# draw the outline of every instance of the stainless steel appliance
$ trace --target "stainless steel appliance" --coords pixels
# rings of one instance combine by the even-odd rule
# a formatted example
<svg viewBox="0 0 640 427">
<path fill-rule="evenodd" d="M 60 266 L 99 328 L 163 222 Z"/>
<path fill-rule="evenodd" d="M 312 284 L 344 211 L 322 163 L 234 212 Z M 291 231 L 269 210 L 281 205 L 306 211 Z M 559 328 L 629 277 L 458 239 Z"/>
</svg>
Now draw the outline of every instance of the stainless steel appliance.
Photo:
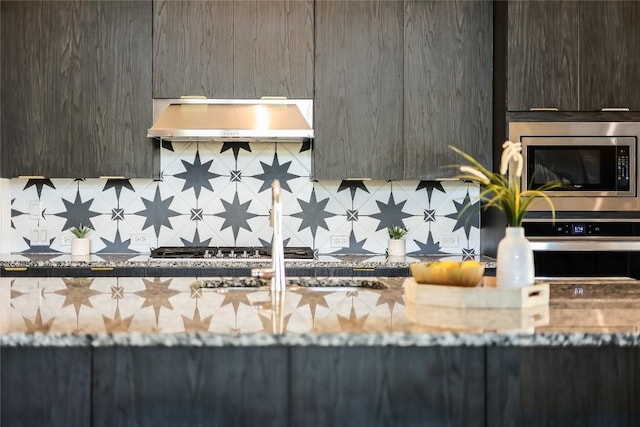
<svg viewBox="0 0 640 427">
<path fill-rule="evenodd" d="M 162 259 L 222 259 L 271 260 L 271 247 L 205 247 L 201 246 L 191 247 L 180 247 L 166 246 L 153 249 L 150 255 L 151 258 Z M 284 259 L 315 259 L 316 255 L 312 249 L 308 247 L 284 247 Z"/>
<path fill-rule="evenodd" d="M 154 112 L 154 123 L 148 130 L 148 137 L 174 141 L 262 141 L 304 141 L 314 138 L 313 123 L 313 99 L 290 99 L 274 97 L 267 97 L 259 99 L 208 99 L 201 97 L 186 97 L 178 99 L 155 99 L 153 108 Z"/>
<path fill-rule="evenodd" d="M 522 188 L 533 188 L 549 180 L 556 179 L 565 182 L 564 188 L 546 193 L 553 199 L 555 209 L 560 212 L 618 212 L 640 211 L 640 200 L 638 193 L 637 153 L 640 130 L 640 122 L 511 122 L 509 126 L 509 140 L 516 142 L 521 142 L 524 165 L 522 177 Z M 532 206 L 532 211 L 549 211 L 545 202 L 541 201 Z"/>
<path fill-rule="evenodd" d="M 603 276 L 640 277 L 640 203 L 637 167 L 638 145 L 640 138 L 640 122 L 511 122 L 509 126 L 509 140 L 521 142 L 524 165 L 521 185 L 525 188 L 534 188 L 547 180 L 558 179 L 566 183 L 565 188 L 547 193 L 553 202 L 555 210 L 555 219 L 546 201 L 538 200 L 533 204 L 523 223 L 524 231 L 533 246 L 537 276 Z"/>
</svg>

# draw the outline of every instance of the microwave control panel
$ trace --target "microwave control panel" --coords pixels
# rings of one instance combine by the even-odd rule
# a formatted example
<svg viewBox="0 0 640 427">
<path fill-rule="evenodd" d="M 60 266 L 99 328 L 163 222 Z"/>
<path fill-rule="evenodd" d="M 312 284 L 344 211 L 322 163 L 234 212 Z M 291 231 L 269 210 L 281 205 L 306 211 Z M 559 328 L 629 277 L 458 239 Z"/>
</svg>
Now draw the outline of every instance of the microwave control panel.
<svg viewBox="0 0 640 427">
<path fill-rule="evenodd" d="M 640 223 L 614 222 L 607 222 L 573 221 L 571 222 L 538 222 L 524 223 L 525 235 L 533 237 L 558 237 L 603 236 L 640 236 Z"/>
</svg>

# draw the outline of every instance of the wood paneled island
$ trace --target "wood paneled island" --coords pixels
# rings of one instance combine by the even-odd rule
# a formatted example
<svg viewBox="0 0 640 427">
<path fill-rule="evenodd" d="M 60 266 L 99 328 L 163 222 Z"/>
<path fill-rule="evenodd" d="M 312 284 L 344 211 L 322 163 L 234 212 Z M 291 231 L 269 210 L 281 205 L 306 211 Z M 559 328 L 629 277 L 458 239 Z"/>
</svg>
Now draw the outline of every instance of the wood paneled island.
<svg viewBox="0 0 640 427">
<path fill-rule="evenodd" d="M 227 287 L 209 287 L 221 278 L 191 277 L 0 277 L 1 425 L 119 426 L 234 425 L 314 426 L 573 425 L 631 426 L 640 423 L 640 288 L 635 280 L 551 282 L 551 302 L 535 315 L 526 313 L 515 321 L 502 310 L 486 308 L 484 312 L 428 306 L 413 307 L 404 297 L 402 277 L 340 277 L 312 289 L 291 284 L 279 309 L 271 306 L 267 287 L 239 287 L 235 278 Z M 486 319 L 512 319 L 483 329 Z"/>
</svg>

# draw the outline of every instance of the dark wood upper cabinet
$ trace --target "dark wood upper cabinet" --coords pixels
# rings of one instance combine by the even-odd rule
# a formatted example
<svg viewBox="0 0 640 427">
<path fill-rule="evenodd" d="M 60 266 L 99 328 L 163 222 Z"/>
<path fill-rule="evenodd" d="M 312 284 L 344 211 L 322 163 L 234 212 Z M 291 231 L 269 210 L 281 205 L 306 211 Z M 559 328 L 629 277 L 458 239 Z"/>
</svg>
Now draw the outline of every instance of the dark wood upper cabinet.
<svg viewBox="0 0 640 427">
<path fill-rule="evenodd" d="M 636 24 L 640 18 L 640 2 L 616 1 L 512 1 L 508 3 L 507 64 L 507 110 L 512 111 L 527 111 L 533 108 L 557 108 L 562 111 L 599 111 L 604 108 L 628 108 L 635 111 L 640 111 L 640 76 L 637 71 L 640 66 L 640 27 Z"/>
<path fill-rule="evenodd" d="M 286 96 L 290 98 L 313 98 L 313 31 L 314 27 L 313 0 L 299 1 L 270 1 L 256 0 L 250 1 L 242 0 L 234 3 L 233 23 L 234 53 L 234 97 L 239 98 L 258 98 L 264 96 Z"/>
<path fill-rule="evenodd" d="M 39 175 L 47 177 L 93 177 L 102 176 L 153 177 L 153 146 L 145 135 L 152 118 L 151 87 L 151 58 L 152 14 L 150 2 L 69 2 L 63 1 L 23 2 L 1 1 L 0 5 L 1 25 L 1 46 L 0 84 L 3 89 L 1 100 L 1 132 L 2 176 Z"/>
<path fill-rule="evenodd" d="M 153 1 L 153 20 L 154 24 L 153 43 L 153 98 L 178 98 L 184 95 L 196 95 L 211 98 L 233 98 L 233 33 L 233 1 Z"/>
<path fill-rule="evenodd" d="M 404 178 L 427 180 L 450 177 L 458 173 L 457 169 L 448 167 L 453 164 L 461 163 L 462 159 L 450 149 L 450 145 L 457 147 L 472 155 L 489 168 L 491 164 L 492 121 L 492 2 L 444 1 L 413 2 L 408 0 L 405 4 L 404 62 Z"/>
<path fill-rule="evenodd" d="M 579 51 L 578 47 L 579 39 L 578 27 L 579 15 L 579 2 L 567 1 L 518 1 L 508 3 L 507 66 L 507 110 L 512 111 L 528 111 L 532 108 L 555 108 L 566 111 L 574 111 L 579 109 Z"/>
<path fill-rule="evenodd" d="M 315 80 L 314 125 L 315 135 L 313 173 L 315 179 L 377 178 L 384 179 L 402 179 L 404 151 L 402 136 L 403 94 L 403 3 L 392 1 L 317 1 L 316 8 Z"/>
<path fill-rule="evenodd" d="M 314 178 L 320 179 L 369 178 L 387 180 L 417 179 L 426 180 L 451 177 L 457 174 L 456 169 L 443 167 L 461 161 L 448 145 L 461 148 L 489 167 L 491 166 L 492 122 L 492 2 L 441 1 L 363 2 L 317 2 L 316 7 L 316 70 Z"/>
<path fill-rule="evenodd" d="M 211 98 L 258 98 L 262 96 L 285 96 L 291 98 L 313 98 L 313 1 L 278 0 L 273 1 L 174 1 L 154 1 L 154 71 L 153 98 L 177 98 L 184 95 L 199 95 Z"/>
<path fill-rule="evenodd" d="M 628 108 L 633 111 L 640 111 L 640 24 L 640 2 L 632 1 L 592 1 L 580 3 L 580 90 L 579 94 L 581 111 L 597 111 L 603 108 Z"/>
</svg>

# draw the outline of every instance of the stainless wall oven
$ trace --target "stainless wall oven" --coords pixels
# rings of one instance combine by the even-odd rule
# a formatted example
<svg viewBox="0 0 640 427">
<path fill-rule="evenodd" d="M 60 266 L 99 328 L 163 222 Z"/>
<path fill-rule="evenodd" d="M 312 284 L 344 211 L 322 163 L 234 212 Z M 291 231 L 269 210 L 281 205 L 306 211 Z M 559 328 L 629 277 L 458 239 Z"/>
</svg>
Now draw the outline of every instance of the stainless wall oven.
<svg viewBox="0 0 640 427">
<path fill-rule="evenodd" d="M 640 135 L 640 122 L 510 122 L 508 132 L 510 141 L 521 142 L 524 165 L 521 185 L 525 188 L 533 188 L 551 179 L 561 180 L 566 185 L 562 189 L 548 192 L 556 211 L 554 221 L 548 204 L 542 200 L 536 201 L 526 216 L 523 226 L 533 248 L 538 276 L 613 276 L 640 277 L 640 203 L 637 167 Z"/>
</svg>

